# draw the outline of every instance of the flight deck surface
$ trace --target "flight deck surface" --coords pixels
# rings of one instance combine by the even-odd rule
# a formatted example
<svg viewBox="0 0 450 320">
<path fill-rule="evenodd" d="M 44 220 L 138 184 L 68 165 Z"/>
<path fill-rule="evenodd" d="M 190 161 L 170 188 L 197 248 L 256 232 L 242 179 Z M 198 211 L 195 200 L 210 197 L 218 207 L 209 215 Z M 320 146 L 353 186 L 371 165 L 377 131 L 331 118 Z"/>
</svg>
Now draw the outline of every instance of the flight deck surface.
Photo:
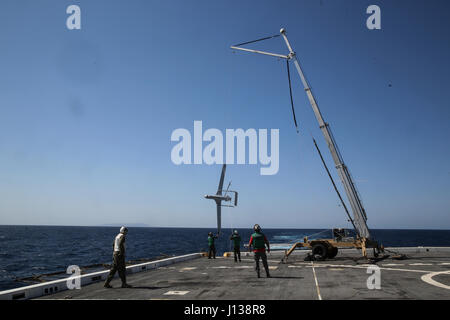
<svg viewBox="0 0 450 320">
<path fill-rule="evenodd" d="M 162 299 L 217 300 L 298 300 L 355 299 L 450 299 L 450 248 L 396 248 L 392 250 L 406 254 L 408 258 L 403 260 L 394 259 L 390 257 L 372 264 L 363 259 L 359 259 L 360 253 L 354 249 L 340 250 L 335 259 L 323 261 L 303 261 L 309 250 L 296 250 L 286 263 L 280 263 L 283 251 L 272 251 L 268 256 L 269 266 L 272 278 L 267 278 L 262 268 L 261 278 L 257 278 L 252 254 L 243 255 L 242 262 L 235 263 L 232 257 L 218 257 L 214 260 L 204 257 L 134 274 L 128 275 L 127 280 L 134 288 L 121 288 L 120 280 L 116 278 L 112 281 L 113 289 L 104 288 L 102 281 L 85 286 L 80 289 L 69 290 L 41 297 L 38 299 L 131 299 L 158 300 Z M 380 289 L 368 289 L 368 278 L 374 275 L 373 266 L 378 266 L 380 271 Z M 369 280 L 372 285 L 376 282 Z"/>
</svg>

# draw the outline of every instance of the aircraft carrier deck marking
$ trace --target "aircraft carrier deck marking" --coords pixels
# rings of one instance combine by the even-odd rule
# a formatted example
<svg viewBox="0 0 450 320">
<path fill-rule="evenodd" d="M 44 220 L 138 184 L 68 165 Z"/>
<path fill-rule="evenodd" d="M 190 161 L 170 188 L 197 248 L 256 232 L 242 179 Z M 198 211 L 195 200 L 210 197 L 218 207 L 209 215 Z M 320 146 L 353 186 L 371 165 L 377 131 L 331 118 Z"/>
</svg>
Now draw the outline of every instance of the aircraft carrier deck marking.
<svg viewBox="0 0 450 320">
<path fill-rule="evenodd" d="M 178 272 L 189 271 L 194 270 L 198 268 L 196 267 L 185 267 L 179 270 L 181 271 Z"/>
<path fill-rule="evenodd" d="M 323 264 L 322 266 L 331 268 L 338 267 L 348 268 L 367 269 L 367 268 L 368 265 L 359 265 L 357 266 L 353 265 L 349 265 L 329 264 Z M 409 272 L 426 273 L 430 273 L 431 271 L 424 270 L 406 269 L 398 268 L 394 268 L 380 267 L 381 270 L 401 271 Z"/>
<path fill-rule="evenodd" d="M 317 291 L 319 301 L 320 300 L 322 300 L 322 297 L 321 296 L 319 287 L 317 277 L 316 275 L 314 265 L 312 260 L 311 263 L 311 264 L 313 272 L 315 283 Z"/>
<path fill-rule="evenodd" d="M 169 291 L 165 293 L 163 294 L 165 295 L 185 295 L 191 291 Z"/>
<path fill-rule="evenodd" d="M 450 286 L 446 285 L 432 279 L 435 276 L 442 274 L 450 274 L 450 270 L 446 271 L 436 272 L 429 273 L 425 275 L 422 276 L 421 279 L 422 280 L 427 283 L 437 287 L 450 290 Z"/>
</svg>

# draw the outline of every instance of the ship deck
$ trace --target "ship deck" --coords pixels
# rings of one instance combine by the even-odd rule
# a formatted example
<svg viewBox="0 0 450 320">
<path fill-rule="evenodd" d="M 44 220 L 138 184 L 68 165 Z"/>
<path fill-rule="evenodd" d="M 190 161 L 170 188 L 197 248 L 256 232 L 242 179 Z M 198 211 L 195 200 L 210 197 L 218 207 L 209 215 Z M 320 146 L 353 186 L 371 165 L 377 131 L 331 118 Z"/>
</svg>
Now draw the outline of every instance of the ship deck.
<svg viewBox="0 0 450 320">
<path fill-rule="evenodd" d="M 391 249 L 407 255 L 408 259 L 400 260 L 390 257 L 375 263 L 380 269 L 380 289 L 368 289 L 367 280 L 372 274 L 368 268 L 373 265 L 362 259 L 357 260 L 361 254 L 355 249 L 340 250 L 335 259 L 323 261 L 303 261 L 309 250 L 296 250 L 286 263 L 280 263 L 283 252 L 272 251 L 268 256 L 269 266 L 272 278 L 266 278 L 263 271 L 257 279 L 252 254 L 246 253 L 242 258 L 242 262 L 235 263 L 232 257 L 219 257 L 210 260 L 204 257 L 150 270 L 128 275 L 126 280 L 134 288 L 120 288 L 120 279 L 116 278 L 112 281 L 113 289 L 105 289 L 102 282 L 94 283 L 75 290 L 69 290 L 41 297 L 38 299 L 99 299 L 182 300 L 186 299 L 193 300 L 297 300 L 358 299 L 450 299 L 450 248 L 392 248 Z"/>
</svg>

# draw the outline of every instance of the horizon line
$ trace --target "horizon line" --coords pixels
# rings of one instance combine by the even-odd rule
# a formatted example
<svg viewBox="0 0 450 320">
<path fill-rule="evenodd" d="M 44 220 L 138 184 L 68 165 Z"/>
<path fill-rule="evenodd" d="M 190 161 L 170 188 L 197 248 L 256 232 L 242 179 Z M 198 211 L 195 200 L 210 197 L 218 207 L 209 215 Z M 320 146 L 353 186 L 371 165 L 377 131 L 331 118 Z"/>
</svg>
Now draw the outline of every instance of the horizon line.
<svg viewBox="0 0 450 320">
<path fill-rule="evenodd" d="M 60 225 L 38 224 L 0 224 L 0 227 L 26 226 L 45 227 L 97 227 L 112 228 L 116 228 L 120 226 L 127 226 L 127 228 L 165 228 L 167 229 L 171 228 L 194 229 L 216 229 L 216 227 L 197 227 L 163 226 L 153 226 L 142 224 L 142 226 L 134 225 L 132 224 L 128 227 L 127 224 L 113 224 L 91 225 Z M 445 229 L 433 228 L 370 228 L 370 230 L 421 230 L 450 231 L 450 228 Z M 262 228 L 265 230 L 280 229 L 293 230 L 291 229 L 302 230 L 331 230 L 335 228 L 316 228 L 308 227 L 310 228 L 287 227 L 277 227 L 275 228 Z M 221 228 L 224 229 L 253 229 L 250 227 L 234 227 L 232 228 Z M 353 228 L 344 228 L 342 229 L 353 230 Z"/>
</svg>

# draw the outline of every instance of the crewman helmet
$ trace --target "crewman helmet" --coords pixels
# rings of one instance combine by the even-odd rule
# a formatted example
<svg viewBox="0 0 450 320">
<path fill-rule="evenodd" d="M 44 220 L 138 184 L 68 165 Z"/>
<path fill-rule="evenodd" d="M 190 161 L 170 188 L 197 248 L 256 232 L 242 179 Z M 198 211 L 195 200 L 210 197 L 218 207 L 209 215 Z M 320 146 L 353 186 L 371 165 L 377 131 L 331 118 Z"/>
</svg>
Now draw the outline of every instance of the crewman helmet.
<svg viewBox="0 0 450 320">
<path fill-rule="evenodd" d="M 120 233 L 125 234 L 127 234 L 128 230 L 125 226 L 122 226 L 120 229 Z"/>
<path fill-rule="evenodd" d="M 255 230 L 253 231 L 260 232 L 261 230 L 261 226 L 260 228 L 259 224 L 255 224 L 253 228 Z"/>
</svg>

